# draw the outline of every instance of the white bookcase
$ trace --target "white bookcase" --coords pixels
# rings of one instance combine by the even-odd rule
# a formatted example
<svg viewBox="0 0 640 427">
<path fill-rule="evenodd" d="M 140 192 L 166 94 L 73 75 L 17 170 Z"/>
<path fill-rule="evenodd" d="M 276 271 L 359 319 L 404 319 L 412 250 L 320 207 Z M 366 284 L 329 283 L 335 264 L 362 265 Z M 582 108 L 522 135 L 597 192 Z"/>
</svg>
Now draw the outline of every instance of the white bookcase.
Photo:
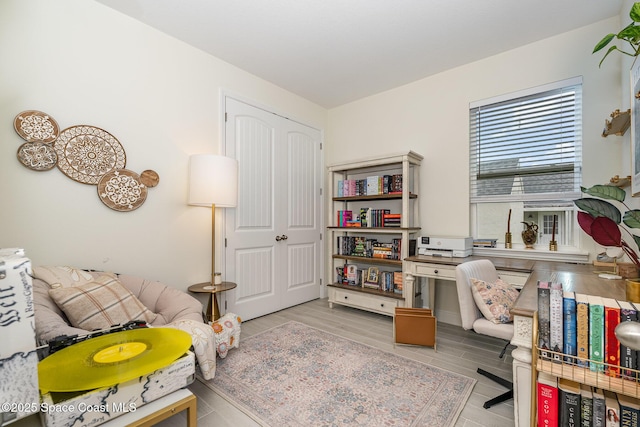
<svg viewBox="0 0 640 427">
<path fill-rule="evenodd" d="M 415 296 L 413 290 L 384 288 L 384 279 L 398 273 L 402 278 L 402 260 L 410 255 L 410 248 L 415 248 L 416 235 L 420 231 L 418 198 L 420 165 L 423 157 L 414 151 L 333 164 L 328 167 L 329 187 L 332 192 L 328 233 L 330 248 L 328 283 L 327 287 L 330 308 L 338 304 L 392 316 L 396 307 L 412 307 Z M 402 178 L 401 190 L 388 192 L 380 189 L 378 194 L 367 194 L 365 184 L 360 185 L 361 191 L 356 195 L 343 183 L 347 180 L 366 181 L 369 177 L 370 187 L 376 187 L 374 177 L 379 177 L 378 183 L 383 183 L 385 179 L 393 181 L 393 176 Z M 363 217 L 367 219 L 367 226 L 356 227 L 339 224 L 339 211 L 351 211 L 353 220 Z M 360 283 L 359 277 L 367 278 L 367 273 L 371 267 L 378 270 L 377 278 L 382 282 L 378 289 L 369 284 Z M 345 266 L 351 266 L 350 270 L 358 269 L 356 284 L 348 284 L 339 279 L 339 270 L 344 275 Z M 385 211 L 401 218 L 388 219 L 389 222 L 400 221 L 394 226 L 383 226 L 381 213 Z M 392 252 L 395 259 L 381 258 L 387 249 L 391 244 L 395 248 Z M 373 240 L 382 247 L 376 246 L 376 257 L 372 256 L 371 249 Z M 357 238 L 361 241 L 360 250 L 351 251 Z M 369 249 L 363 251 L 362 240 Z M 368 209 L 369 217 L 364 214 Z M 344 244 L 346 240 L 352 244 Z"/>
</svg>

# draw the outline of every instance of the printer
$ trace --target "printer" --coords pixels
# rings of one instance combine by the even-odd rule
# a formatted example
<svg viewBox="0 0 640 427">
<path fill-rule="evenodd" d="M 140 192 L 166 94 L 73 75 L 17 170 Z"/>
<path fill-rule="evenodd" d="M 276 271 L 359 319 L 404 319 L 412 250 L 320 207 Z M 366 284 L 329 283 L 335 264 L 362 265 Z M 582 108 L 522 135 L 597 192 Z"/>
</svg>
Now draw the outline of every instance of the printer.
<svg viewBox="0 0 640 427">
<path fill-rule="evenodd" d="M 472 255 L 473 245 L 473 237 L 445 237 L 419 236 L 417 242 L 418 254 L 423 255 L 449 257 L 466 257 Z"/>
</svg>

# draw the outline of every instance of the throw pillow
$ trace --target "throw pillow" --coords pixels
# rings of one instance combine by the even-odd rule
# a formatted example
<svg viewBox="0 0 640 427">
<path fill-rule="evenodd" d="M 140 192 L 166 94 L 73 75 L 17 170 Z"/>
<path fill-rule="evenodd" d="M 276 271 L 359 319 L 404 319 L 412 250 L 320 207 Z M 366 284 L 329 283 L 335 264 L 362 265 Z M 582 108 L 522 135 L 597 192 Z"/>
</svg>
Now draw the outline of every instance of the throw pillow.
<svg viewBox="0 0 640 427">
<path fill-rule="evenodd" d="M 33 268 L 33 274 L 35 278 L 42 280 L 48 284 L 52 289 L 54 288 L 78 286 L 95 281 L 95 275 L 85 270 L 80 269 L 68 266 L 38 266 Z M 105 275 L 115 279 L 115 275 L 112 273 L 100 273 L 100 275 Z"/>
<path fill-rule="evenodd" d="M 514 286 L 498 278 L 495 283 L 490 283 L 479 279 L 471 278 L 472 284 L 471 288 L 474 300 L 476 304 L 485 318 L 497 324 L 502 323 L 509 323 L 513 321 L 513 315 L 509 312 L 519 294 L 518 290 Z"/>
<path fill-rule="evenodd" d="M 72 326 L 87 330 L 105 329 L 114 325 L 123 324 L 133 320 L 143 320 L 149 323 L 153 322 L 157 315 L 153 313 L 138 300 L 135 295 L 115 279 L 107 276 L 103 276 L 91 282 L 78 286 L 63 288 L 57 288 L 49 290 L 49 295 L 67 316 Z"/>
</svg>

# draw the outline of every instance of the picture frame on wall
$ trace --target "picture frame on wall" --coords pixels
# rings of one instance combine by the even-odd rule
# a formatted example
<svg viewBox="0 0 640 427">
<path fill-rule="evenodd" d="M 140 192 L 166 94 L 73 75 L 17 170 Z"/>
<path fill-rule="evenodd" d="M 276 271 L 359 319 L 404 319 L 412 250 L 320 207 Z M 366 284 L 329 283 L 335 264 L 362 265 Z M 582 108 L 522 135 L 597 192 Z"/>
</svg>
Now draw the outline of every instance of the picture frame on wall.
<svg viewBox="0 0 640 427">
<path fill-rule="evenodd" d="M 631 139 L 630 143 L 631 147 L 631 192 L 633 197 L 640 196 L 640 60 L 636 59 L 633 64 L 630 71 L 631 107 L 632 112 L 631 117 Z"/>
</svg>

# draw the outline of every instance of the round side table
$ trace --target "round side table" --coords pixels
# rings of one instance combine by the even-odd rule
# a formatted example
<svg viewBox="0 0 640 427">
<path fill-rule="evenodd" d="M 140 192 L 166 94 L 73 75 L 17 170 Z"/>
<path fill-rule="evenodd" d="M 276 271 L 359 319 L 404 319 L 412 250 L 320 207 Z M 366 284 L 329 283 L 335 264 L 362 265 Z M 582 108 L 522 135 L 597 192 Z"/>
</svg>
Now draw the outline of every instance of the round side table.
<svg viewBox="0 0 640 427">
<path fill-rule="evenodd" d="M 202 283 L 196 284 L 189 286 L 188 291 L 195 293 L 209 293 L 209 296 L 206 314 L 208 321 L 214 321 L 219 319 L 220 315 L 217 297 L 218 293 L 236 288 L 237 284 L 232 282 L 223 282 L 217 285 L 213 285 L 209 282 L 204 282 Z"/>
</svg>

